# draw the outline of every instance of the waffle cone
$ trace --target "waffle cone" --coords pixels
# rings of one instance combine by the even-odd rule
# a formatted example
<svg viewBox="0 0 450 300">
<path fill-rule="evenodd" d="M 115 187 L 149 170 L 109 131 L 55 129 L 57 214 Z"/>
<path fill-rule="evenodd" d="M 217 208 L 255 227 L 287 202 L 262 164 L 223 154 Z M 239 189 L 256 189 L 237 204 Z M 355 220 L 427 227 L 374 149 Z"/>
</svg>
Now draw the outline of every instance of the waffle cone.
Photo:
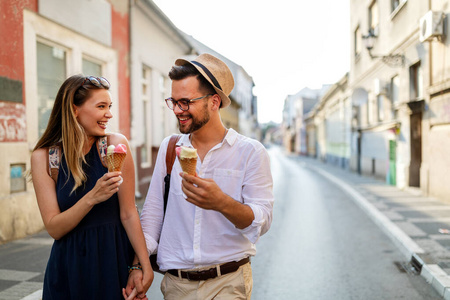
<svg viewBox="0 0 450 300">
<path fill-rule="evenodd" d="M 121 171 L 123 165 L 125 161 L 126 155 L 126 153 L 113 153 L 106 156 L 107 160 L 108 172 Z"/>
<path fill-rule="evenodd" d="M 180 164 L 183 171 L 191 175 L 194 175 L 195 177 L 196 172 L 197 158 L 185 158 L 183 159 L 179 159 Z"/>
</svg>

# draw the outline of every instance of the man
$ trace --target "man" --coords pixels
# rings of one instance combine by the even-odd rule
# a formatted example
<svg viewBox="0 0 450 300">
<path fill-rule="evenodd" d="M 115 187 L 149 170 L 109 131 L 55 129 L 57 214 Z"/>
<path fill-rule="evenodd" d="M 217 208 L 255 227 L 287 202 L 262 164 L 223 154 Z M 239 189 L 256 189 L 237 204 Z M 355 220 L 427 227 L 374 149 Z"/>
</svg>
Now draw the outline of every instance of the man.
<svg viewBox="0 0 450 300">
<path fill-rule="evenodd" d="M 169 137 L 162 142 L 158 155 L 152 179 L 141 217 L 142 225 L 149 252 L 158 254 L 158 264 L 161 270 L 166 271 L 161 287 L 165 299 L 250 299 L 252 288 L 252 277 L 249 257 L 256 255 L 255 244 L 261 235 L 267 232 L 271 225 L 273 204 L 272 181 L 269 158 L 265 149 L 258 141 L 247 138 L 239 134 L 235 130 L 224 128 L 218 109 L 227 107 L 230 103 L 229 95 L 234 86 L 233 76 L 224 62 L 209 54 L 202 54 L 192 61 L 178 59 L 169 73 L 172 83 L 171 97 L 166 100 L 168 107 L 174 111 L 182 135 L 177 144 L 196 148 L 198 154 L 197 177 L 182 172 L 179 162 L 175 160 L 173 167 L 167 207 L 165 214 L 163 208 L 164 183 L 163 179 L 166 174 L 166 164 L 165 159 Z M 132 272 L 132 276 L 139 276 L 138 272 Z"/>
</svg>

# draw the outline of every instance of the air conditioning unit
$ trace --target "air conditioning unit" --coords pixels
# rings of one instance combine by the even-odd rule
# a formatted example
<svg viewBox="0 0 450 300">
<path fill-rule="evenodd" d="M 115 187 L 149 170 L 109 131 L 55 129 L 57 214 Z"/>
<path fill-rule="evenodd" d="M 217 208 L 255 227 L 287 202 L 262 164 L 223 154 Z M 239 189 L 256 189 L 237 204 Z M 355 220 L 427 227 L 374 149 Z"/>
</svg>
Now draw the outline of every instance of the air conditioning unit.
<svg viewBox="0 0 450 300">
<path fill-rule="evenodd" d="M 445 16 L 443 12 L 433 11 L 429 10 L 420 20 L 420 42 L 430 41 L 435 37 L 441 37 L 444 33 L 444 18 Z"/>
</svg>

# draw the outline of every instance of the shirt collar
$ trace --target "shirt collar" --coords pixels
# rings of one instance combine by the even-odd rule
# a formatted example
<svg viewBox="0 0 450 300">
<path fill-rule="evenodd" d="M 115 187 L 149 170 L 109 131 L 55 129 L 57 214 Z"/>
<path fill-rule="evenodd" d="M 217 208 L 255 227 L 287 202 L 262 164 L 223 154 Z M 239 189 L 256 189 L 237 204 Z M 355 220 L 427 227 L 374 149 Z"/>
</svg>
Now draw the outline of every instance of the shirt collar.
<svg viewBox="0 0 450 300">
<path fill-rule="evenodd" d="M 224 139 L 224 142 L 227 142 L 231 147 L 235 142 L 236 140 L 238 135 L 236 131 L 234 129 L 230 128 L 229 128 L 227 133 Z M 179 146 L 192 146 L 192 145 L 189 138 L 190 135 L 188 134 L 182 134 L 182 136 L 178 141 L 176 145 Z"/>
</svg>

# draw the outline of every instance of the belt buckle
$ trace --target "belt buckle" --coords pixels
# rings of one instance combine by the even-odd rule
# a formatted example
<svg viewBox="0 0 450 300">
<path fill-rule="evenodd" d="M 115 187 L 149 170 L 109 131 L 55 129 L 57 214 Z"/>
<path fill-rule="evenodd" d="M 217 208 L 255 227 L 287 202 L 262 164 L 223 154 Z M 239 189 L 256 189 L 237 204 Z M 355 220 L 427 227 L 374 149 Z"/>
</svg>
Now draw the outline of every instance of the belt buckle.
<svg viewBox="0 0 450 300">
<path fill-rule="evenodd" d="M 192 279 L 190 278 L 190 274 L 196 274 L 193 272 L 186 272 L 186 276 L 189 281 L 194 280 L 195 279 Z"/>
<path fill-rule="evenodd" d="M 186 272 L 186 276 L 188 280 L 197 281 L 211 279 L 217 277 L 217 274 L 214 273 L 215 268 L 211 268 L 211 269 L 200 271 L 190 272 Z M 203 278 L 204 275 L 209 275 L 208 278 Z"/>
</svg>

